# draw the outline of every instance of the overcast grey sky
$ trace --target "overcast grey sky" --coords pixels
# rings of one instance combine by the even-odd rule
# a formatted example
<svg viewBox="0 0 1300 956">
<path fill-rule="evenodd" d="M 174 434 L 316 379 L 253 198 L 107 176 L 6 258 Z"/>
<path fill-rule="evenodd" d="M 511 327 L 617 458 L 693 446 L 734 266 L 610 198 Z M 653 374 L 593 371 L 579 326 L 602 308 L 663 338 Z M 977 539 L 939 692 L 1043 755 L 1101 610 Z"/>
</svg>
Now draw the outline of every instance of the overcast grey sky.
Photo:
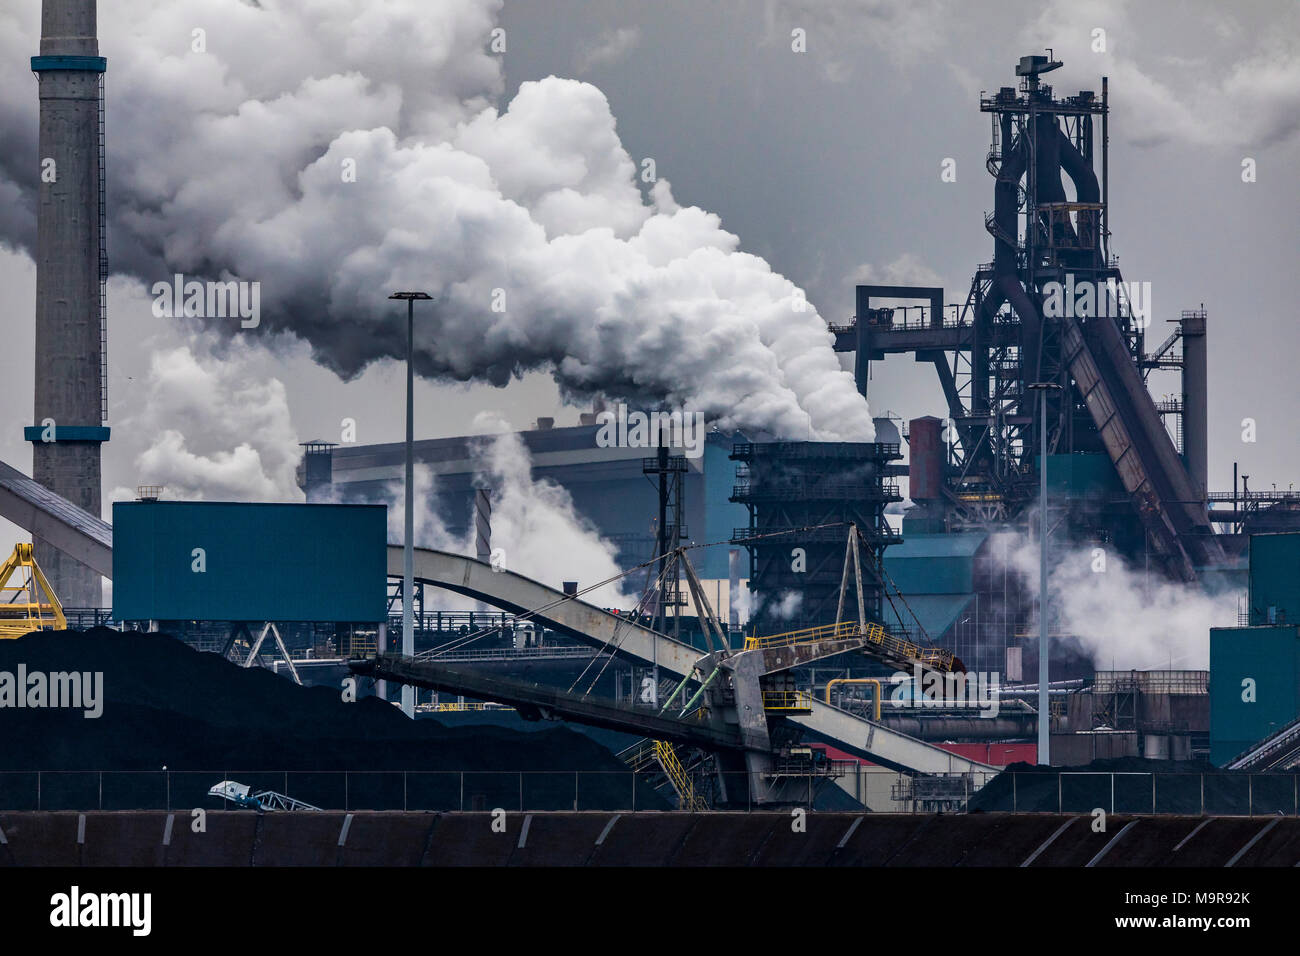
<svg viewBox="0 0 1300 956">
<path fill-rule="evenodd" d="M 1292 281 L 1300 248 L 1300 135 L 1300 6 L 1287 2 L 1003 3 L 739 2 L 701 4 L 675 0 L 643 5 L 571 1 L 508 4 L 502 21 L 520 42 L 507 61 L 508 88 L 535 76 L 572 73 L 584 50 L 623 27 L 637 30 L 638 42 L 620 58 L 582 74 L 609 96 L 623 142 L 632 156 L 653 156 L 680 200 L 716 211 L 745 246 L 805 287 L 824 317 L 852 315 L 854 274 L 944 285 L 950 303 L 965 299 L 975 263 L 991 260 L 992 242 L 981 221 L 992 205 L 992 180 L 984 168 L 990 123 L 978 110 L 978 93 L 1014 83 L 1015 60 L 1052 44 L 1066 65 L 1048 77 L 1058 91 L 1100 90 L 1100 76 L 1111 76 L 1111 217 L 1114 245 L 1127 279 L 1152 282 L 1155 311 L 1152 338 L 1164 338 L 1164 320 L 1205 302 L 1210 318 L 1210 475 L 1215 488 L 1229 489 L 1234 459 L 1258 489 L 1300 481 L 1300 377 L 1296 370 L 1300 339 Z M 933 370 L 895 356 L 868 387 L 872 408 L 911 417 L 944 412 Z M 790 29 L 808 30 L 808 54 L 790 53 Z M 1241 443 L 1241 419 L 1258 421 L 1258 443 Z M 1257 159 L 1258 182 L 1241 182 L 1241 159 Z M 1107 29 L 1107 53 L 1090 51 L 1093 27 Z M 940 182 L 940 162 L 957 159 L 957 183 Z"/>
<path fill-rule="evenodd" d="M 623 148 L 636 163 L 650 156 L 679 204 L 715 212 L 741 245 L 801 288 L 825 319 L 851 315 L 854 283 L 866 279 L 943 284 L 951 303 L 963 300 L 975 265 L 992 257 L 982 213 L 992 208 L 992 180 L 983 167 L 990 127 L 978 108 L 979 91 L 1013 84 L 1016 59 L 1051 45 L 1066 66 L 1049 77 L 1058 91 L 1099 90 L 1102 73 L 1111 76 L 1111 226 L 1126 279 L 1152 282 L 1156 326 L 1203 301 L 1210 315 L 1210 479 L 1215 489 L 1229 488 L 1234 460 L 1257 489 L 1300 483 L 1296 357 L 1300 347 L 1292 288 L 1300 231 L 1295 173 L 1300 166 L 1300 6 L 1287 1 L 1232 4 L 1103 0 L 1075 3 L 812 0 L 654 0 L 532 0 L 506 3 L 497 18 L 508 38 L 502 95 L 492 104 L 504 110 L 524 82 L 554 75 L 592 83 L 607 98 Z M 111 442 L 105 449 L 105 498 L 155 480 L 152 468 L 165 460 L 175 481 L 204 488 L 209 496 L 290 496 L 298 440 L 339 440 L 341 420 L 355 418 L 360 443 L 401 438 L 401 368 L 382 359 L 347 384 L 312 361 L 307 347 L 248 335 L 230 343 L 151 316 L 146 289 L 124 276 L 109 283 Z M 419 436 L 464 434 L 484 410 L 500 411 L 518 427 L 555 412 L 562 424 L 577 419 L 548 375 L 534 372 L 506 388 L 421 383 L 417 392 Z M 0 276 L 8 346 L 0 358 L 11 397 L 0 430 L 0 456 L 25 470 L 31 465 L 20 427 L 30 423 L 34 268 L 25 252 L 0 249 Z M 932 369 L 899 357 L 880 367 L 869 389 L 872 412 L 914 417 L 944 409 Z M 36 88 L 22 51 L 5 48 L 3 108 L 10 121 L 36 126 Z M 132 113 L 128 57 L 108 44 L 109 197 L 132 171 L 112 165 L 115 119 Z M 491 0 L 430 1 L 419 6 L 435 19 L 443 6 L 494 11 Z M 27 22 L 37 0 L 5 0 L 0 26 L 20 7 Z M 211 18 L 236 0 L 193 0 Z M 1258 422 L 1257 443 L 1241 441 L 1241 421 Z M 1257 161 L 1257 182 L 1241 182 L 1244 157 Z M 945 157 L 957 162 L 956 183 L 939 180 Z M 793 29 L 806 30 L 807 53 L 791 51 Z M 1106 52 L 1091 51 L 1095 28 L 1106 30 Z M 305 75 L 321 75 L 322 63 L 301 63 Z M 188 20 L 175 25 L 185 43 Z"/>
</svg>

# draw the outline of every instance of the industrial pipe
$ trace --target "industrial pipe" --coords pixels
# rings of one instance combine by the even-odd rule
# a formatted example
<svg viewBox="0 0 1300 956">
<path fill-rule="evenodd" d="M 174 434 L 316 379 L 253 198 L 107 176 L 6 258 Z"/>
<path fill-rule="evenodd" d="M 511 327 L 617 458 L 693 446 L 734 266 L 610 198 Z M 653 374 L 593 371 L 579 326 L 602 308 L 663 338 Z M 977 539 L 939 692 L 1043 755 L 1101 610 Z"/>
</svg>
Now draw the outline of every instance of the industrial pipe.
<svg viewBox="0 0 1300 956">
<path fill-rule="evenodd" d="M 874 718 L 878 723 L 881 719 L 882 701 L 882 681 L 878 679 L 864 678 L 853 679 L 849 678 L 838 678 L 828 681 L 826 688 L 825 699 L 827 704 L 831 704 L 831 695 L 833 686 L 841 684 L 853 685 L 871 684 L 875 689 L 874 708 Z"/>
<path fill-rule="evenodd" d="M 931 717 L 889 713 L 881 723 L 889 729 L 919 740 L 940 741 L 962 738 L 982 740 L 1013 740 L 1033 737 L 1037 732 L 1037 714 L 1027 714 L 993 717 L 951 715 Z"/>
</svg>

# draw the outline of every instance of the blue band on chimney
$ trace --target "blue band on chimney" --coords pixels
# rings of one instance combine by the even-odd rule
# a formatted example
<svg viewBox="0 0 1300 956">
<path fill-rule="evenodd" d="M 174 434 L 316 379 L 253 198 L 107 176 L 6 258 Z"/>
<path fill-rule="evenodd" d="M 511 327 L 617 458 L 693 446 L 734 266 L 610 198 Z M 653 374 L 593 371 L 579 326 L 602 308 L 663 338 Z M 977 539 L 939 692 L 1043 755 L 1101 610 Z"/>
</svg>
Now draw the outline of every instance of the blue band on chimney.
<svg viewBox="0 0 1300 956">
<path fill-rule="evenodd" d="M 50 426 L 51 441 L 58 442 L 96 442 L 100 443 L 108 441 L 110 436 L 110 428 L 102 426 Z M 41 442 L 45 440 L 43 436 L 46 430 L 45 426 L 25 426 L 24 431 L 24 439 L 31 442 Z"/>
<path fill-rule="evenodd" d="M 102 73 L 106 72 L 106 58 L 95 56 L 63 55 L 53 56 L 35 56 L 31 58 L 31 72 L 60 71 L 85 71 Z"/>
</svg>

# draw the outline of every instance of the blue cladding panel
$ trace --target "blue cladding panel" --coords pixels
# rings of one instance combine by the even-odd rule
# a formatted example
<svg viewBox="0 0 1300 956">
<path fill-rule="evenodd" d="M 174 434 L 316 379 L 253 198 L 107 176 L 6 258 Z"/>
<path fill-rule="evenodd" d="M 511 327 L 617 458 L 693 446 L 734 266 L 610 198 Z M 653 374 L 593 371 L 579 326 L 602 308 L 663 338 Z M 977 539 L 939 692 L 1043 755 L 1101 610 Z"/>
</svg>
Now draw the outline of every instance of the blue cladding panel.
<svg viewBox="0 0 1300 956">
<path fill-rule="evenodd" d="M 1295 625 L 1284 627 L 1262 627 L 1210 629 L 1210 761 L 1220 767 L 1248 747 L 1283 727 L 1300 716 L 1300 631 Z M 1254 681 L 1255 700 L 1246 702 L 1242 699 L 1245 679 Z"/>
<path fill-rule="evenodd" d="M 1108 496 L 1123 495 L 1124 491 L 1114 467 L 1107 455 L 1092 453 L 1076 453 L 1067 455 L 1048 455 L 1048 480 L 1049 496 L 1055 494 L 1067 494 L 1071 497 Z M 1035 457 L 1036 467 L 1039 460 Z"/>
<path fill-rule="evenodd" d="M 107 442 L 110 438 L 110 428 L 103 426 L 56 426 L 50 426 L 49 435 L 49 440 L 59 442 L 75 441 L 98 442 Z M 34 442 L 41 442 L 46 440 L 46 429 L 42 426 L 24 426 L 24 440 Z"/>
<path fill-rule="evenodd" d="M 106 58 L 97 56 L 59 55 L 31 56 L 30 67 L 33 72 L 62 71 L 85 71 L 102 73 L 106 72 Z"/>
<path fill-rule="evenodd" d="M 1300 533 L 1252 534 L 1249 539 L 1250 623 L 1254 625 L 1300 623 Z"/>
<path fill-rule="evenodd" d="M 909 594 L 905 596 L 906 608 L 899 604 L 898 610 L 904 618 L 899 622 L 903 627 L 913 628 L 919 624 L 927 638 L 933 643 L 942 640 L 961 614 L 974 601 L 974 594 Z M 893 608 L 885 607 L 885 623 L 893 624 L 896 619 Z"/>
<path fill-rule="evenodd" d="M 120 502 L 113 505 L 114 547 L 114 618 L 127 621 L 156 620 L 375 622 L 385 619 L 386 549 L 386 507 L 375 505 L 269 504 L 200 502 Z M 206 571 L 193 571 L 193 550 L 203 548 Z"/>
<path fill-rule="evenodd" d="M 966 534 L 906 534 L 902 543 L 886 549 L 884 557 L 885 569 L 898 589 L 905 594 L 950 594 L 969 593 L 973 591 L 975 555 L 989 536 L 983 533 Z"/>
</svg>

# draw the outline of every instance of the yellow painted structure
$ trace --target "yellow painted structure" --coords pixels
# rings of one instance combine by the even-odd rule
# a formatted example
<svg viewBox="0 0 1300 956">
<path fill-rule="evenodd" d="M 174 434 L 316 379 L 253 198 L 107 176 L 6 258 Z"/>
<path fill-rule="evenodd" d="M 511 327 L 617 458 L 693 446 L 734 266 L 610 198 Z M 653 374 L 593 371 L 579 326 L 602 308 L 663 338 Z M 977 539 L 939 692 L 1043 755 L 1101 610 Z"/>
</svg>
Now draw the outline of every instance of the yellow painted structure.
<svg viewBox="0 0 1300 956">
<path fill-rule="evenodd" d="M 66 630 L 67 624 L 60 602 L 35 560 L 32 543 L 19 543 L 0 569 L 0 639 L 15 639 L 36 631 L 47 630 Z"/>
</svg>

